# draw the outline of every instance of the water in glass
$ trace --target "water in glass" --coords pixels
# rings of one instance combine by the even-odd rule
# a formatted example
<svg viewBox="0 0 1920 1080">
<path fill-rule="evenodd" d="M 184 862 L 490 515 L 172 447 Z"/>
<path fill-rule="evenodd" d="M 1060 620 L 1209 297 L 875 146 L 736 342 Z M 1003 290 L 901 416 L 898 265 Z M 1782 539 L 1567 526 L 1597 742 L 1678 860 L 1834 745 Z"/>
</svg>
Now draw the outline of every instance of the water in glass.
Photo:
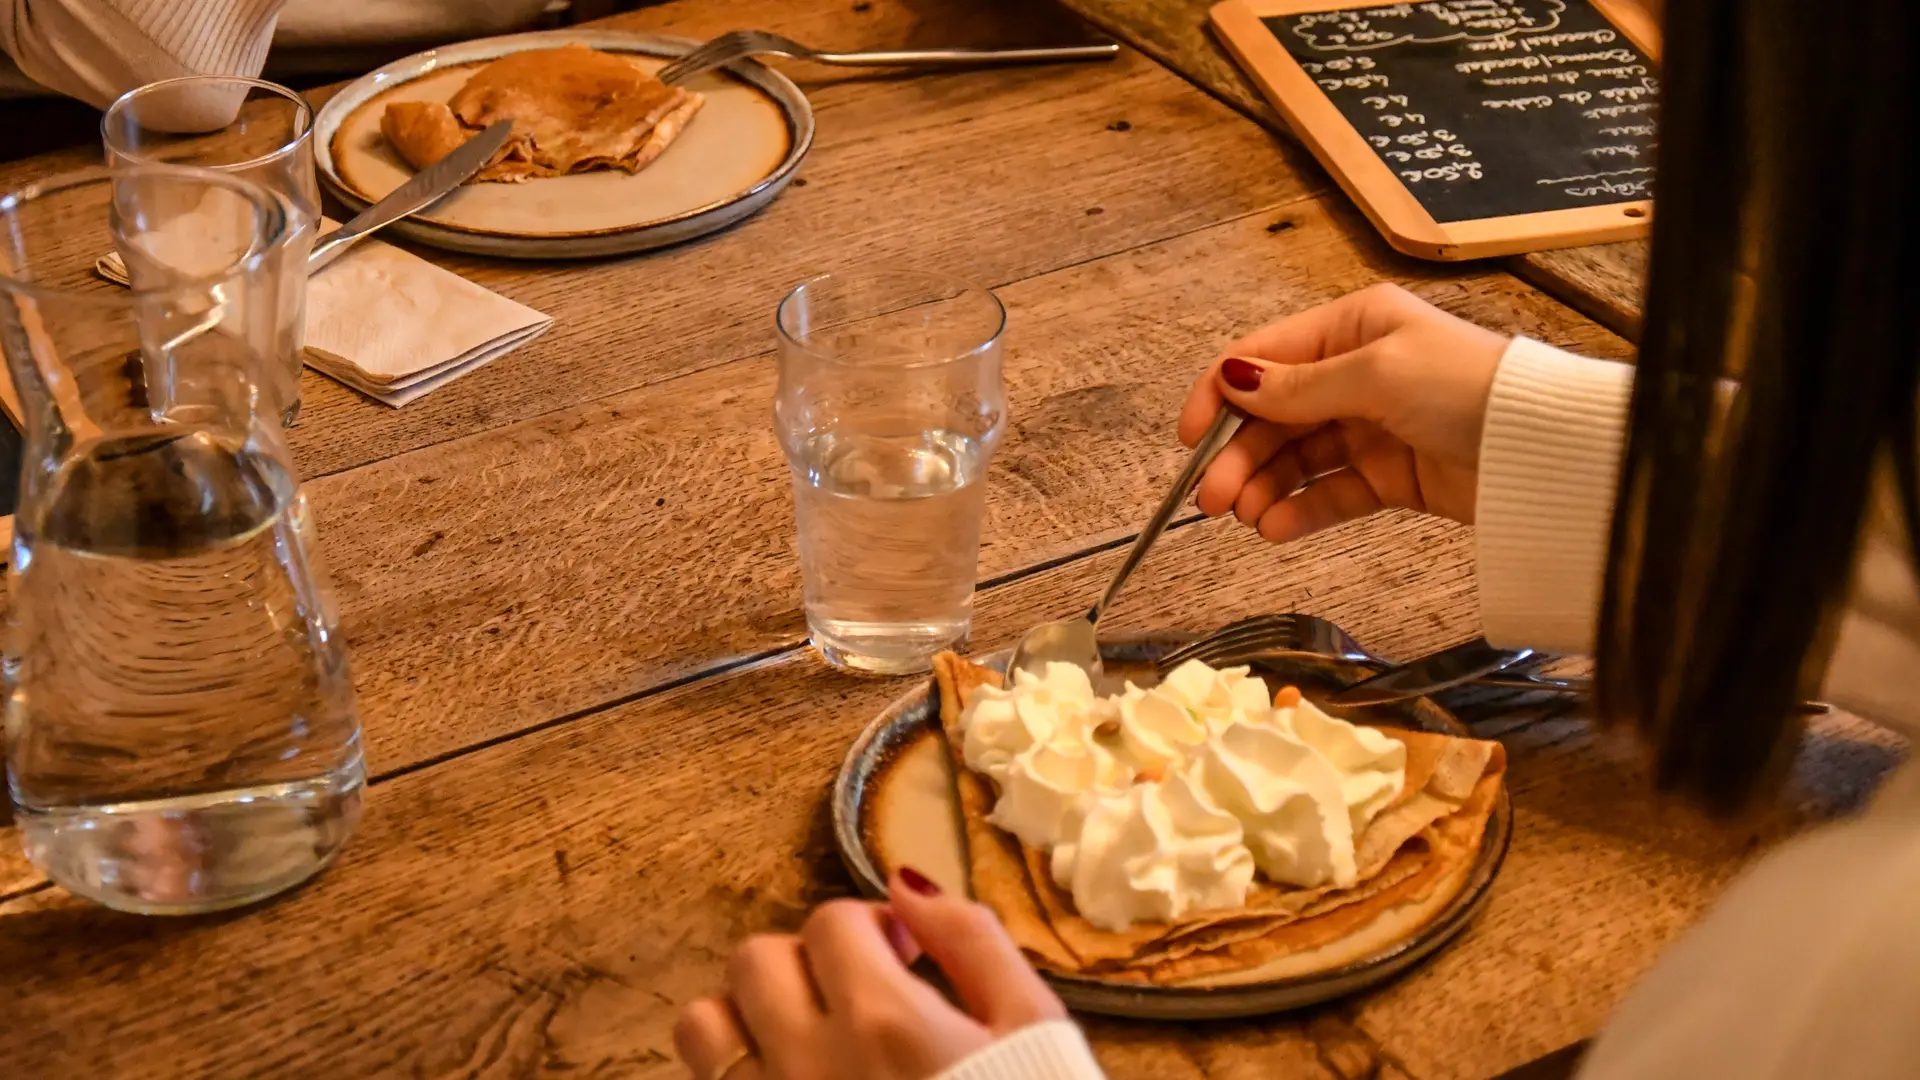
<svg viewBox="0 0 1920 1080">
<path fill-rule="evenodd" d="M 939 276 L 893 270 L 827 275 L 796 287 L 780 309 L 781 381 L 775 417 L 792 468 L 806 617 L 813 642 L 829 663 L 888 675 L 925 671 L 935 653 L 963 642 L 970 628 L 988 468 L 1006 421 L 998 339 L 1005 315 L 990 293 Z"/>
<path fill-rule="evenodd" d="M 941 429 L 902 435 L 834 429 L 806 438 L 795 463 L 796 506 L 807 620 L 817 646 L 830 657 L 869 657 L 880 666 L 918 667 L 930 654 L 964 639 L 969 629 L 989 452 L 980 439 Z"/>
</svg>

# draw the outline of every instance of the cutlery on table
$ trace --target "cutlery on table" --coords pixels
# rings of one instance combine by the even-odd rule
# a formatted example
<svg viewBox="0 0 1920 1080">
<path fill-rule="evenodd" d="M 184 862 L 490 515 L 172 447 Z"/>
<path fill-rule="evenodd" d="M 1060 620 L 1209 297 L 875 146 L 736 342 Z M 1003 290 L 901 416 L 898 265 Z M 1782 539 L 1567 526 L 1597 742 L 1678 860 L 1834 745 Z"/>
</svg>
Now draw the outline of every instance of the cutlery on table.
<svg viewBox="0 0 1920 1080">
<path fill-rule="evenodd" d="M 1477 678 L 1497 672 L 1535 655 L 1532 649 L 1504 650 L 1495 648 L 1481 636 L 1409 663 L 1394 667 L 1327 696 L 1324 703 L 1336 706 L 1360 706 L 1378 704 L 1421 696 L 1472 681 Z"/>
<path fill-rule="evenodd" d="M 317 242 L 308 260 L 308 273 L 317 273 L 371 233 L 393 222 L 426 208 L 454 190 L 480 170 L 512 135 L 512 120 L 501 120 L 491 125 L 433 164 L 419 171 L 407 182 Z"/>
<path fill-rule="evenodd" d="M 1186 661 L 1196 659 L 1214 667 L 1224 667 L 1287 654 L 1306 654 L 1334 657 L 1381 672 L 1399 666 L 1397 662 L 1366 649 L 1339 625 L 1314 615 L 1296 613 L 1257 616 L 1237 621 L 1167 653 L 1156 662 L 1157 671 L 1162 676 Z M 1542 692 L 1583 693 L 1591 692 L 1591 679 L 1582 676 L 1562 677 L 1498 671 L 1469 680 L 1474 686 Z"/>
<path fill-rule="evenodd" d="M 1232 623 L 1163 655 L 1155 665 L 1161 677 L 1185 661 L 1196 659 L 1216 668 L 1258 661 L 1264 658 L 1305 654 L 1334 657 L 1385 673 L 1403 666 L 1365 648 L 1340 626 L 1318 616 L 1296 613 L 1255 616 Z M 1508 673 L 1504 668 L 1450 685 L 1530 692 L 1591 695 L 1594 681 L 1588 676 L 1552 676 L 1530 673 Z M 1375 684 L 1376 704 L 1422 696 L 1448 687 L 1404 685 L 1388 697 L 1383 686 Z M 1808 714 L 1826 713 L 1831 707 L 1822 701 L 1801 702 L 1801 709 Z"/>
<path fill-rule="evenodd" d="M 1029 630 L 1018 643 L 1008 663 L 1008 675 L 1023 669 L 1039 676 L 1050 662 L 1070 663 L 1087 671 L 1098 692 L 1104 692 L 1105 679 L 1096 636 L 1099 620 L 1198 483 L 1201 476 L 1245 421 L 1245 415 L 1231 406 L 1225 405 L 1197 445 L 1189 460 L 1134 543 L 1097 603 L 1086 615 L 1042 624 Z"/>
<path fill-rule="evenodd" d="M 1119 54 L 1117 44 L 1025 48 L 904 50 L 839 53 L 815 50 L 781 36 L 762 31 L 740 30 L 721 35 L 659 70 L 656 77 L 668 85 L 678 85 L 708 71 L 754 55 L 779 55 L 826 65 L 847 66 L 957 66 L 1110 59 Z"/>
</svg>

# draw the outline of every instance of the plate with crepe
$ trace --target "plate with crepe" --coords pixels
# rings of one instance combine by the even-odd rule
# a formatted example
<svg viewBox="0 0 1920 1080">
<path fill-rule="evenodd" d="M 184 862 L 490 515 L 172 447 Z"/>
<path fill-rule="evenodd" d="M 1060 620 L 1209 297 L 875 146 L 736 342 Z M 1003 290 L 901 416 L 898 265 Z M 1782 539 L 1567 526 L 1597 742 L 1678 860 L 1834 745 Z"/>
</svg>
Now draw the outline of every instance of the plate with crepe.
<svg viewBox="0 0 1920 1080">
<path fill-rule="evenodd" d="M 1004 684 L 1005 652 L 971 659 L 942 653 L 928 685 L 895 701 L 856 741 L 835 784 L 835 832 L 844 860 L 864 891 L 879 897 L 889 872 L 905 864 L 992 907 L 1027 956 L 1073 1009 L 1142 1019 L 1191 1020 L 1257 1015 L 1324 1003 L 1391 979 L 1452 942 L 1483 908 L 1507 848 L 1512 824 L 1500 743 L 1475 739 L 1446 711 L 1425 698 L 1331 715 L 1314 704 L 1316 696 L 1372 673 L 1345 661 L 1305 653 L 1219 671 L 1190 662 L 1157 680 L 1152 661 L 1192 636 L 1162 635 L 1103 642 L 1106 666 L 1130 681 L 1125 694 L 1096 698 L 1083 673 L 1064 665 Z"/>
<path fill-rule="evenodd" d="M 514 136 L 474 178 L 430 208 L 389 227 L 422 243 L 463 252 L 525 258 L 593 257 L 659 248 L 725 228 L 769 204 L 792 178 L 811 145 L 815 121 L 806 97 L 789 79 L 748 59 L 671 88 L 653 73 L 700 44 L 684 37 L 582 28 L 501 36 L 429 50 L 387 65 L 346 86 L 320 109 L 315 120 L 316 165 L 325 186 L 356 212 L 376 202 L 473 134 L 501 118 L 514 120 Z"/>
</svg>

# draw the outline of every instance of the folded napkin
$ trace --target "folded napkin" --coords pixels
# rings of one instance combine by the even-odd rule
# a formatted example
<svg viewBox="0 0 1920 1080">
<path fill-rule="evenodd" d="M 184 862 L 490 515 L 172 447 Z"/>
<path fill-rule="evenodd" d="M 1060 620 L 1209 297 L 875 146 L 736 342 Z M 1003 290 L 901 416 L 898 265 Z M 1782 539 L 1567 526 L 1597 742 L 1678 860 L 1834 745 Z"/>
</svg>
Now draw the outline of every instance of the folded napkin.
<svg viewBox="0 0 1920 1080">
<path fill-rule="evenodd" d="M 308 286 L 304 343 L 306 364 L 342 383 L 390 406 L 400 407 L 496 359 L 547 331 L 551 318 L 378 239 L 366 239 L 312 278 Z M 126 271 L 118 253 L 98 260 L 101 276 L 125 285 Z M 320 233 L 325 236 L 336 224 L 325 222 Z"/>
</svg>

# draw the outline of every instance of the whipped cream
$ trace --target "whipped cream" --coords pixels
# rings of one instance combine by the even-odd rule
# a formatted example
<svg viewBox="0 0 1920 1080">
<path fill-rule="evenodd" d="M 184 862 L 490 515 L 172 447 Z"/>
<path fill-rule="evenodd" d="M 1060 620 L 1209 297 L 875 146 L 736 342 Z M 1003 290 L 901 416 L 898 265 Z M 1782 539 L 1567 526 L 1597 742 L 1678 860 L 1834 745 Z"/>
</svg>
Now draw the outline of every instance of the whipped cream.
<svg viewBox="0 0 1920 1080">
<path fill-rule="evenodd" d="M 1243 904 L 1255 870 L 1255 861 L 1242 840 L 1242 828 L 1234 816 L 1221 810 L 1186 775 L 1176 774 L 1163 781 L 1138 784 L 1119 795 L 1096 799 L 1075 841 L 1055 848 L 1053 870 L 1057 880 L 1066 869 L 1069 890 L 1081 915 L 1095 926 L 1118 930 L 1141 921 L 1171 922 L 1190 911 L 1234 907 Z"/>
<path fill-rule="evenodd" d="M 1090 923 L 1114 931 L 1142 921 L 1172 921 L 1190 912 L 1243 905 L 1256 869 L 1275 883 L 1305 887 L 1352 884 L 1357 875 L 1354 837 L 1399 793 L 1405 782 L 1405 745 L 1387 735 L 1333 718 L 1292 693 L 1276 708 L 1263 681 L 1244 667 L 1217 670 L 1195 661 L 1180 666 L 1153 688 L 1131 686 L 1112 698 L 1096 697 L 1085 672 L 1068 664 L 1050 664 L 1044 676 L 1016 672 L 1012 687 L 980 689 L 962 716 L 963 750 L 967 766 L 994 779 L 1000 794 L 988 820 L 1049 856 L 1050 873 Z"/>
</svg>

